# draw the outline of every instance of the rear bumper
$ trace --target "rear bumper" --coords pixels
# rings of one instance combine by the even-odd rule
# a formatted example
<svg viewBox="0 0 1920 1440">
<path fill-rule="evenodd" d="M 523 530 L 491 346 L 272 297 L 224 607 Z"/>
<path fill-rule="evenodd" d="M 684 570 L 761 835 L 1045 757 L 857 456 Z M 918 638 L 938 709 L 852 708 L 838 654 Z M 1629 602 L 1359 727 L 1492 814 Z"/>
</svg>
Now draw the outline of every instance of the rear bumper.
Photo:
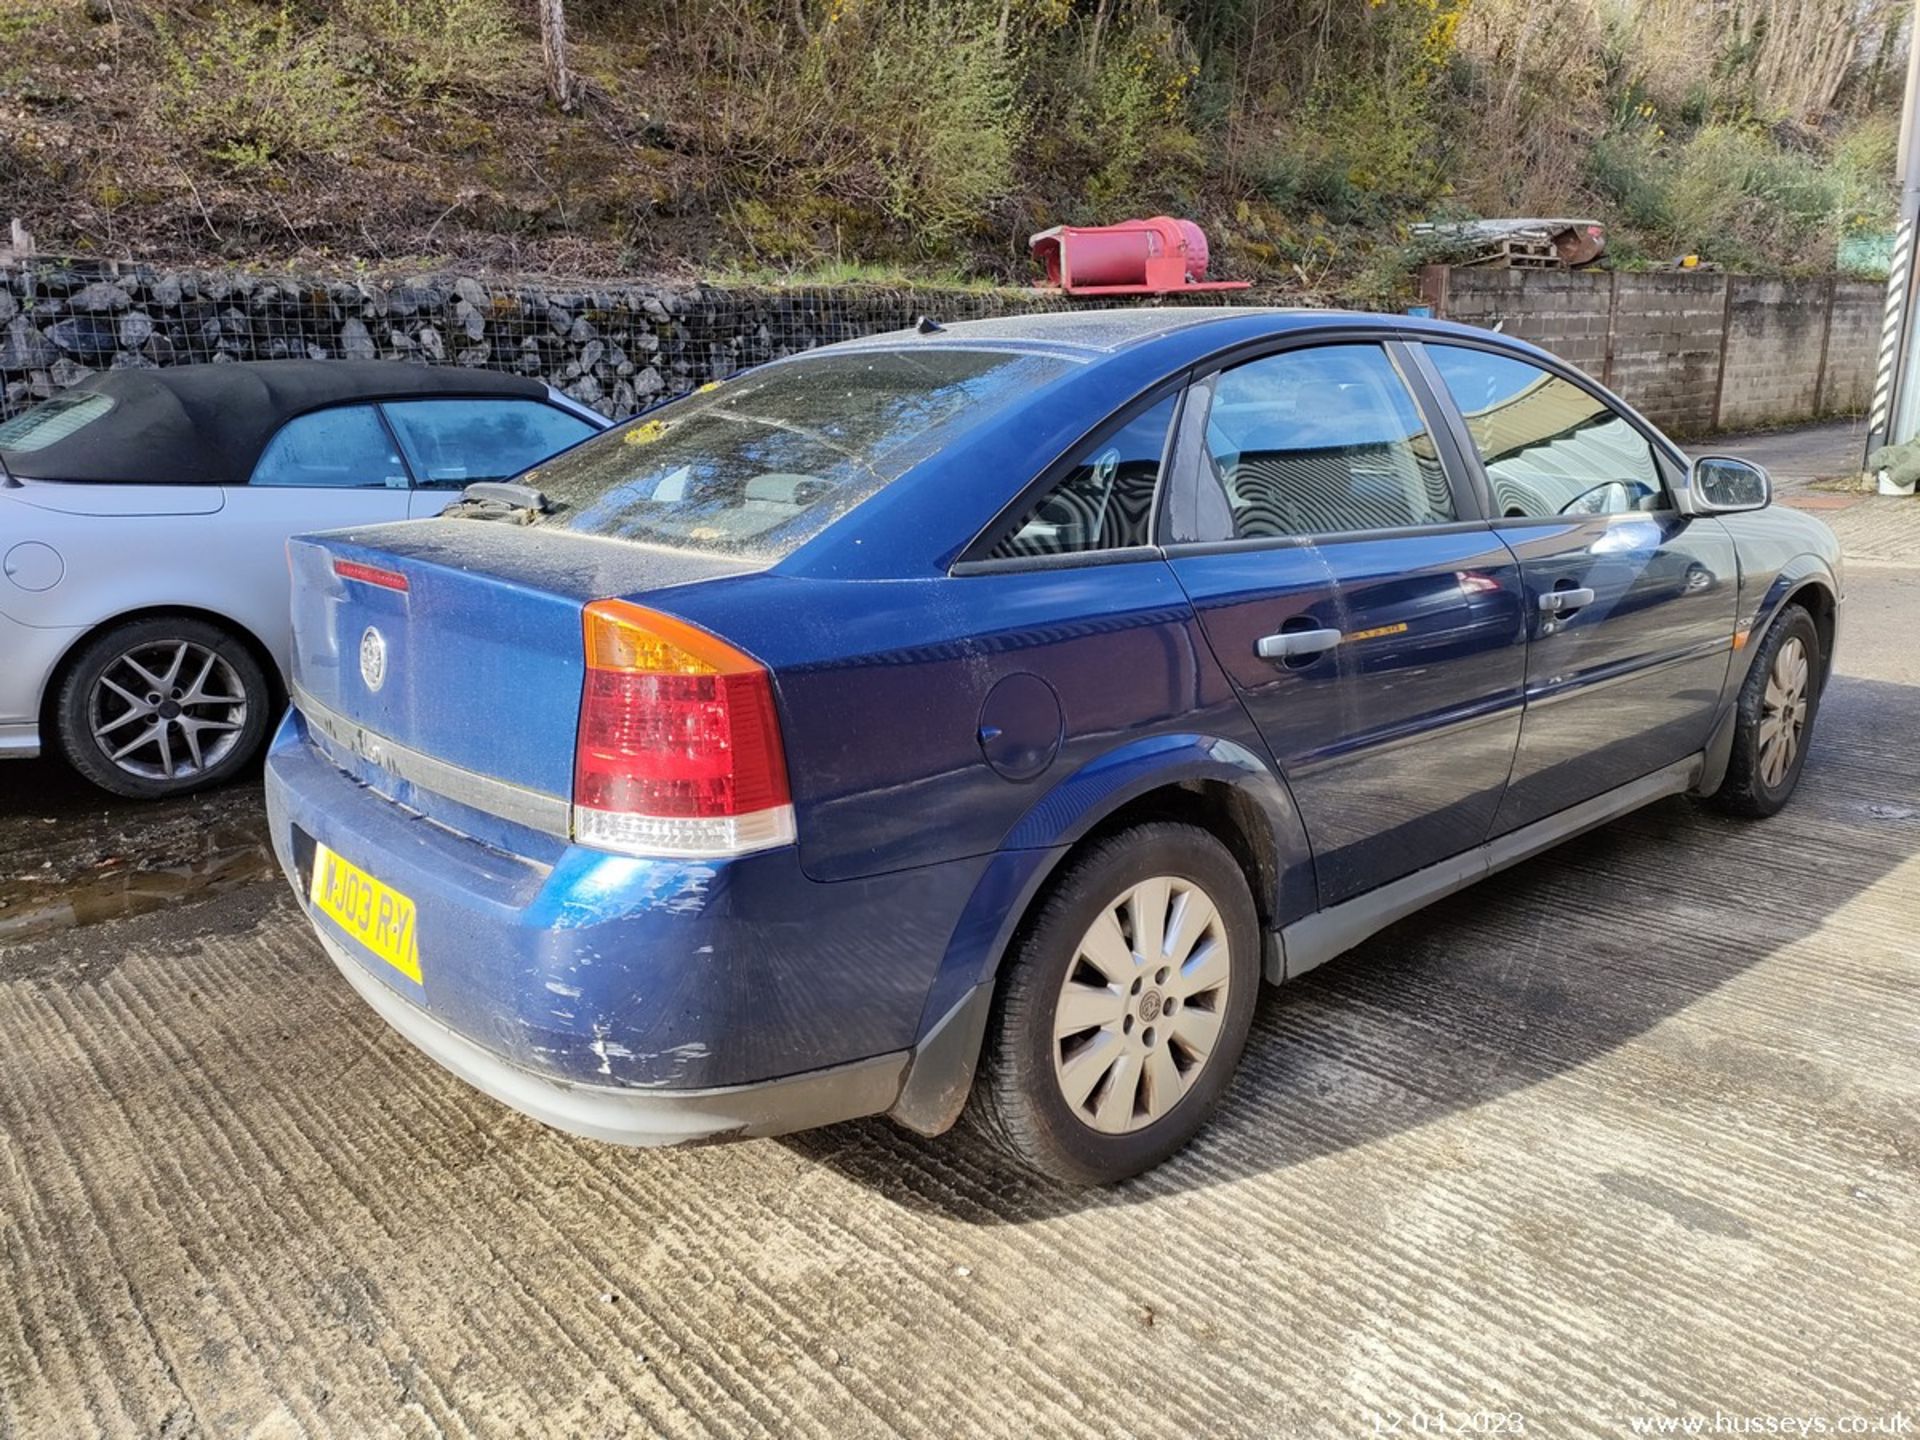
<svg viewBox="0 0 1920 1440">
<path fill-rule="evenodd" d="M 942 991 L 940 1024 L 926 1023 L 933 983 L 985 864 L 984 858 L 853 881 L 819 883 L 802 874 L 792 846 L 725 861 L 646 860 L 603 853 L 532 835 L 483 843 L 391 800 L 330 762 L 293 713 L 275 737 L 267 760 L 267 805 L 274 850 L 330 957 L 369 1004 L 434 1059 L 505 1103 L 567 1131 L 638 1144 L 775 1133 L 894 1108 L 922 1129 L 941 1124 L 942 1106 L 973 1065 L 950 1021 L 965 1009 L 969 1027 L 985 1009 Z M 418 979 L 377 958 L 307 903 L 314 846 L 324 844 L 415 903 Z"/>
<path fill-rule="evenodd" d="M 371 977 L 339 941 L 321 931 L 322 947 L 351 986 L 395 1031 L 444 1068 L 492 1098 L 543 1123 L 570 1134 L 629 1146 L 662 1146 L 720 1139 L 778 1135 L 883 1112 L 896 1104 L 913 1058 L 905 1051 L 755 1084 L 688 1090 L 647 1090 L 566 1082 L 512 1064 L 461 1035 Z"/>
</svg>

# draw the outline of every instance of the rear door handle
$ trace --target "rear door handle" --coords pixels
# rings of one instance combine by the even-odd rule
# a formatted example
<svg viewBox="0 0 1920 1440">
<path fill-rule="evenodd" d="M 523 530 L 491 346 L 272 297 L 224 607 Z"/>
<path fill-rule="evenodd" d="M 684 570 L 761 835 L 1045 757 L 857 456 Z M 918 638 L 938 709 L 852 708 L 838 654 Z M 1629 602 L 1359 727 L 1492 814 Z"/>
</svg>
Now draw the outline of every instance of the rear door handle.
<svg viewBox="0 0 1920 1440">
<path fill-rule="evenodd" d="M 1583 608 L 1595 600 L 1595 592 L 1590 588 L 1581 587 L 1555 590 L 1539 593 L 1538 606 L 1541 611 L 1550 614 L 1562 614 Z"/>
<path fill-rule="evenodd" d="M 1261 658 L 1282 660 L 1300 658 L 1321 654 L 1336 647 L 1344 636 L 1340 629 L 1323 628 L 1297 631 L 1285 631 L 1262 637 L 1256 642 L 1256 652 Z"/>
</svg>

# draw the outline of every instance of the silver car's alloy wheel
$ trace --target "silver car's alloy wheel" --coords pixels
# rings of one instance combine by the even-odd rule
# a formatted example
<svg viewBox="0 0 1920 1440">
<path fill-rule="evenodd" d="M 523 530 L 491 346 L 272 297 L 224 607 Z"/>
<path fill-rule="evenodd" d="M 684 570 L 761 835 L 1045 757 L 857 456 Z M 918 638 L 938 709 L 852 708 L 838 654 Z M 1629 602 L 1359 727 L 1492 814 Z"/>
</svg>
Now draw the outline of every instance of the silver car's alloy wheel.
<svg viewBox="0 0 1920 1440">
<path fill-rule="evenodd" d="M 1799 750 L 1808 710 L 1810 667 L 1806 649 L 1799 637 L 1789 638 L 1776 653 L 1762 699 L 1762 712 L 1758 732 L 1760 777 L 1769 788 L 1780 785 L 1790 770 Z"/>
<path fill-rule="evenodd" d="M 105 757 L 125 773 L 149 780 L 172 781 L 194 778 L 217 766 L 237 744 L 248 715 L 245 688 L 233 667 L 212 648 L 185 639 L 142 643 L 122 653 L 103 667 L 88 696 L 88 718 L 93 740 Z"/>
<path fill-rule="evenodd" d="M 1081 939 L 1056 1003 L 1053 1031 L 1054 1074 L 1064 1100 L 1078 1119 L 1100 1133 L 1123 1134 L 1151 1125 L 1171 1112 L 1194 1085 L 1213 1053 L 1225 1016 L 1231 969 L 1226 927 L 1214 902 L 1197 884 L 1177 877 L 1158 876 L 1140 882 L 1108 904 Z"/>
</svg>

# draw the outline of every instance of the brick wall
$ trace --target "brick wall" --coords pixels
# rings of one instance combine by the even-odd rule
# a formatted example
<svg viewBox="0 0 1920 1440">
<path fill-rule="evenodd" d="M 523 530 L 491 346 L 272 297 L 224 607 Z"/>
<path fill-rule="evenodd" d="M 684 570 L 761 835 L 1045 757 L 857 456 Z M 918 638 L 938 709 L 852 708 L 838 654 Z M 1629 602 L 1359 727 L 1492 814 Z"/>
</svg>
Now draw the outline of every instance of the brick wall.
<svg viewBox="0 0 1920 1440">
<path fill-rule="evenodd" d="M 1684 435 L 1863 411 L 1870 399 L 1883 293 L 1877 285 L 1828 279 L 1791 280 L 1697 272 L 1628 273 L 1429 267 L 1422 279 L 1426 297 L 1445 318 L 1499 329 L 1541 345 L 1603 380 L 1663 428 Z"/>
</svg>

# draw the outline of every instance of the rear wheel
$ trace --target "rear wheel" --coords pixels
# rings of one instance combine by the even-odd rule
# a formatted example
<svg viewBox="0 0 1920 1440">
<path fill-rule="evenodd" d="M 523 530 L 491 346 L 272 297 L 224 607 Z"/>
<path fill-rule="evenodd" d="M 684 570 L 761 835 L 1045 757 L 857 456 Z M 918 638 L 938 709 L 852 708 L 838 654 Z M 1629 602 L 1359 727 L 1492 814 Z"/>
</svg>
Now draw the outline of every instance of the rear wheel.
<svg viewBox="0 0 1920 1440">
<path fill-rule="evenodd" d="M 159 616 L 117 624 L 87 642 L 66 670 L 55 699 L 56 739 L 74 769 L 103 789 L 133 798 L 158 798 L 192 791 L 229 779 L 249 762 L 265 737 L 271 701 L 267 678 L 247 647 L 235 635 L 207 622 L 187 616 Z"/>
<path fill-rule="evenodd" d="M 1727 776 L 1710 801 L 1724 811 L 1750 817 L 1769 817 L 1784 806 L 1798 783 L 1818 706 L 1823 667 L 1818 629 L 1807 611 L 1794 604 L 1781 612 L 1765 635 L 1738 699 L 1735 735 Z"/>
<path fill-rule="evenodd" d="M 1112 1182 L 1148 1169 L 1183 1147 L 1211 1116 L 1237 1065 L 1255 1009 L 1260 972 L 1258 923 L 1246 881 L 1235 859 L 1210 833 L 1185 824 L 1153 822 L 1103 840 L 1075 860 L 1049 893 L 1007 961 L 996 1000 L 976 1103 L 977 1121 L 997 1145 L 1021 1164 L 1055 1181 L 1082 1185 Z"/>
</svg>

